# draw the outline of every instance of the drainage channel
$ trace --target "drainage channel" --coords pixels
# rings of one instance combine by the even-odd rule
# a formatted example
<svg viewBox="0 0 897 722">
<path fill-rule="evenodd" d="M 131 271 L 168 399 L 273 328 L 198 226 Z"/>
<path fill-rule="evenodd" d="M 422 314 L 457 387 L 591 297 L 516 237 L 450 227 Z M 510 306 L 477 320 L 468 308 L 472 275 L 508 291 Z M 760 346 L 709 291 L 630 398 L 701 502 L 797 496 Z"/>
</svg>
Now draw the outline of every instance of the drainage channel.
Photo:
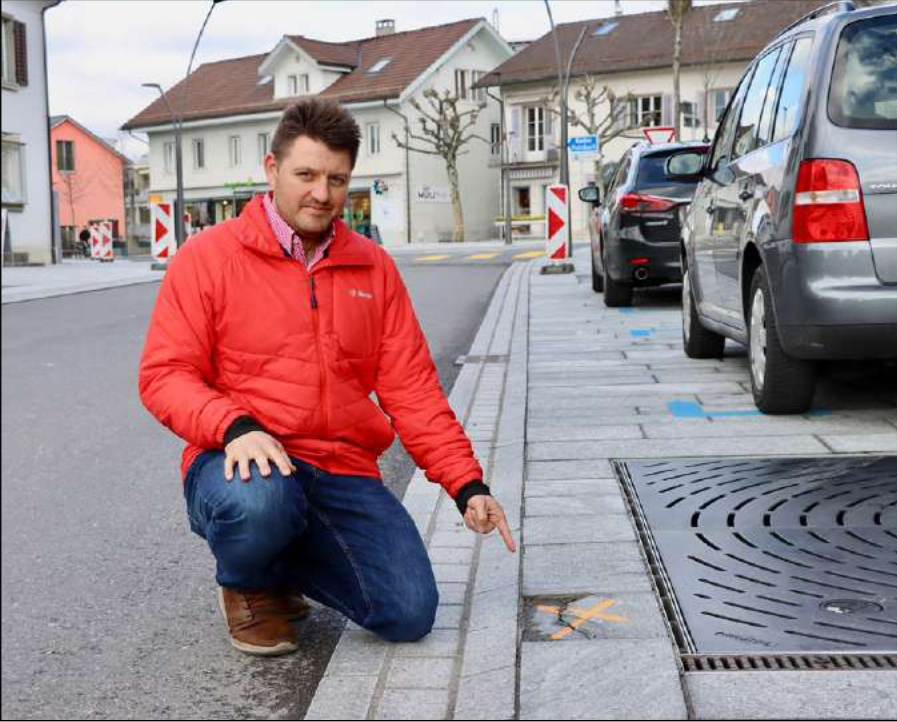
<svg viewBox="0 0 897 722">
<path fill-rule="evenodd" d="M 615 462 L 687 671 L 798 669 L 897 669 L 897 457 L 849 457 L 753 459 L 743 458 L 712 458 Z"/>
</svg>

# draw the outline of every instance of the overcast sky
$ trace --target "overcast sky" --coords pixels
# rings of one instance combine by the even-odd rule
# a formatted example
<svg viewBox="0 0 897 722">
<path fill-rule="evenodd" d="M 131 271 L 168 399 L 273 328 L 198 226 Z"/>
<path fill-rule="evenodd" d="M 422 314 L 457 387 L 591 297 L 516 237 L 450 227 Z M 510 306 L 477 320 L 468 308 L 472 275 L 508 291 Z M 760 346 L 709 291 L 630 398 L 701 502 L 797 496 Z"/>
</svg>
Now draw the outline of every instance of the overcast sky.
<svg viewBox="0 0 897 722">
<path fill-rule="evenodd" d="M 192 47 L 211 0 L 186 0 L 162 2 L 155 0 L 67 0 L 46 12 L 47 24 L 50 114 L 68 114 L 102 137 L 124 139 L 124 152 L 136 158 L 146 147 L 117 129 L 156 97 L 155 91 L 139 87 L 142 82 L 157 82 L 168 88 L 183 79 Z M 270 51 L 283 34 L 296 34 L 327 41 L 345 41 L 373 36 L 376 19 L 395 18 L 397 32 L 479 16 L 491 21 L 496 8 L 500 33 L 508 40 L 533 40 L 550 29 L 543 0 L 493 0 L 377 2 L 349 0 L 228 0 L 216 6 L 201 41 L 194 67 L 206 62 Z M 603 17 L 614 14 L 614 0 L 553 0 L 551 4 L 555 23 Z M 665 8 L 665 0 L 621 0 L 624 13 L 645 12 Z"/>
</svg>

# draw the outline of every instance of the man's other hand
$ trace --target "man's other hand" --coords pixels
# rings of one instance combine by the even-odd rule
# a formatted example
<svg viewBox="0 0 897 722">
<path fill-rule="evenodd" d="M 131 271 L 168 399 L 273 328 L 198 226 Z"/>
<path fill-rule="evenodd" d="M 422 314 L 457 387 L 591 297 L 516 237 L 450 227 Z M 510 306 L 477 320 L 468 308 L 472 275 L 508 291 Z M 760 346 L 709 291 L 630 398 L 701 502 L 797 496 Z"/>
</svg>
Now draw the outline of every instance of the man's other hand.
<svg viewBox="0 0 897 722">
<path fill-rule="evenodd" d="M 285 477 L 296 470 L 284 448 L 277 439 L 263 431 L 251 431 L 236 438 L 225 447 L 224 473 L 227 481 L 231 481 L 234 477 L 234 465 L 238 466 L 241 479 L 245 482 L 250 480 L 250 462 L 254 460 L 264 478 L 271 474 L 271 461 Z"/>
<path fill-rule="evenodd" d="M 516 546 L 509 529 L 505 514 L 500 504 L 491 496 L 484 494 L 480 494 L 469 499 L 466 510 L 463 517 L 466 525 L 472 531 L 483 534 L 487 534 L 497 528 L 507 548 L 512 553 L 516 551 Z"/>
</svg>

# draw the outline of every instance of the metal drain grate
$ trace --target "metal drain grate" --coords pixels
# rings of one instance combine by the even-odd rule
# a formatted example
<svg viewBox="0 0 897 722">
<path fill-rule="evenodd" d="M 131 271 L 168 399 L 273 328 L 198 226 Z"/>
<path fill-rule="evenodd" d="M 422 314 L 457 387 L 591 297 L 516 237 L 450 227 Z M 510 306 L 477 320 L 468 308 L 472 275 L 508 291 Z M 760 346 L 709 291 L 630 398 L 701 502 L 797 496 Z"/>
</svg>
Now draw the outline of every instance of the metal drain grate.
<svg viewBox="0 0 897 722">
<path fill-rule="evenodd" d="M 820 659 L 814 652 L 831 659 L 865 659 L 869 653 L 897 653 L 897 457 L 761 459 L 702 459 L 617 463 L 617 469 L 622 479 L 682 652 L 706 661 L 706 655 L 773 656 L 792 652 L 796 659 Z"/>
<path fill-rule="evenodd" d="M 737 656 L 709 655 L 682 655 L 683 665 L 687 672 L 718 671 L 772 671 L 777 670 L 812 671 L 851 670 L 855 671 L 878 670 L 897 670 L 897 656 L 893 655 L 744 655 Z"/>
</svg>

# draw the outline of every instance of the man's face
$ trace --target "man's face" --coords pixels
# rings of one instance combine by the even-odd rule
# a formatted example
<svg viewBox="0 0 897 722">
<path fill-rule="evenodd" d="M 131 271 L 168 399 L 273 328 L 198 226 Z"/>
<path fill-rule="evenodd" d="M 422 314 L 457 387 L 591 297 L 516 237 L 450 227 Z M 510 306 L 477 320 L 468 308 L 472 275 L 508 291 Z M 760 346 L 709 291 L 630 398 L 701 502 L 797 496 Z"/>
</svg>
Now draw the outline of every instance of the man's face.
<svg viewBox="0 0 897 722">
<path fill-rule="evenodd" d="M 333 150 L 324 143 L 302 135 L 295 139 L 279 163 L 270 152 L 265 158 L 266 177 L 273 192 L 275 205 L 281 216 L 303 237 L 314 237 L 326 233 L 335 217 L 340 215 L 348 193 L 350 175 L 352 168 L 349 150 Z"/>
</svg>

